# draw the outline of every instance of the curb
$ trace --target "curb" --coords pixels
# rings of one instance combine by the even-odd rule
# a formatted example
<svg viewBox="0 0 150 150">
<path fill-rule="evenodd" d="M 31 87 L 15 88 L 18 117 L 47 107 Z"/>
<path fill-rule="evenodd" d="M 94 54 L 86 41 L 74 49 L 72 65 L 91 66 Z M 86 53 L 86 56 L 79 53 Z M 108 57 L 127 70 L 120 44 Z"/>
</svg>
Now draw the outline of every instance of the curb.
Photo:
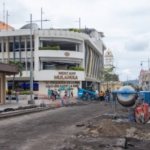
<svg viewBox="0 0 150 150">
<path fill-rule="evenodd" d="M 75 103 L 69 103 L 71 104 L 67 104 L 56 106 L 57 105 L 52 105 L 45 107 L 41 107 L 30 109 L 21 110 L 16 112 L 9 112 L 5 114 L 0 114 L 0 119 L 8 118 L 11 117 L 18 116 L 26 114 L 35 113 L 43 111 L 47 111 L 47 110 L 59 108 L 63 107 L 72 106 L 72 104 L 77 104 Z"/>
<path fill-rule="evenodd" d="M 48 110 L 58 108 L 64 107 L 62 106 L 49 106 L 51 107 L 41 108 L 43 107 L 39 108 L 35 108 L 28 110 L 22 110 L 18 112 L 12 112 L 14 113 L 10 112 L 12 113 L 2 114 L 0 115 L 0 119 L 12 117 L 26 114 L 34 113 Z"/>
</svg>

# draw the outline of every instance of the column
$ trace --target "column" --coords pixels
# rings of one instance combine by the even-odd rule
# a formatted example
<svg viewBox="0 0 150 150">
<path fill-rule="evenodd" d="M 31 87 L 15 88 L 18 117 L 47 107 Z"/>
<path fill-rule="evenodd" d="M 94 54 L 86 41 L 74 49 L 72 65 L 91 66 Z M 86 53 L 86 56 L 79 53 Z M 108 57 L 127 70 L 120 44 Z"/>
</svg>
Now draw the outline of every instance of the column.
<svg viewBox="0 0 150 150">
<path fill-rule="evenodd" d="M 43 70 L 43 64 L 41 60 L 40 63 L 40 70 Z"/>
<path fill-rule="evenodd" d="M 43 43 L 44 42 L 40 41 L 40 47 L 43 47 Z"/>
<path fill-rule="evenodd" d="M 15 62 L 15 37 L 13 37 L 13 58 Z"/>
<path fill-rule="evenodd" d="M 19 37 L 19 60 L 21 63 L 21 37 Z"/>
<path fill-rule="evenodd" d="M 2 52 L 2 62 L 4 62 L 4 39 L 2 38 L 1 48 Z"/>
<path fill-rule="evenodd" d="M 25 65 L 26 77 L 27 75 L 27 37 L 25 37 L 25 39 L 24 43 L 25 41 L 24 45 L 25 47 L 24 46 L 25 50 Z"/>
<path fill-rule="evenodd" d="M 9 38 L 7 38 L 6 47 L 7 57 L 7 61 L 8 63 L 10 59 L 9 46 Z"/>
<path fill-rule="evenodd" d="M 78 51 L 78 44 L 75 44 L 75 50 Z"/>
</svg>

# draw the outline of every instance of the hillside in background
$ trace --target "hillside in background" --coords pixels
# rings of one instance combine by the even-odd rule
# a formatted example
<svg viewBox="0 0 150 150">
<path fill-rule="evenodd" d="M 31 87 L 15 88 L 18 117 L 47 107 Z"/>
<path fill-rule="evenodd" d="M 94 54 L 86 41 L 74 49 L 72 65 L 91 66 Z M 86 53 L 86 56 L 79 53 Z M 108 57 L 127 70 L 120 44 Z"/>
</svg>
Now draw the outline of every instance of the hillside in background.
<svg viewBox="0 0 150 150">
<path fill-rule="evenodd" d="M 127 83 L 138 84 L 139 82 L 139 80 L 135 79 L 137 80 L 134 80 L 122 81 L 122 83 Z"/>
</svg>

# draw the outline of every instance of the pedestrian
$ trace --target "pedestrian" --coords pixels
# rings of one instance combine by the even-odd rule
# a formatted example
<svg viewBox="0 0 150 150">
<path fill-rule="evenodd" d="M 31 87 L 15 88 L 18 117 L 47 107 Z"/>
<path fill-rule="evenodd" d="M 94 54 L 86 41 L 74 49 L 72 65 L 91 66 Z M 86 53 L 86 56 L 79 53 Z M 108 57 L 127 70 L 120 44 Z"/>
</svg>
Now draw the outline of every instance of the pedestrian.
<svg viewBox="0 0 150 150">
<path fill-rule="evenodd" d="M 57 94 L 59 100 L 60 98 L 60 93 L 58 89 Z"/>
<path fill-rule="evenodd" d="M 54 95 L 56 101 L 57 98 L 57 90 L 55 88 Z"/>
<path fill-rule="evenodd" d="M 51 93 L 52 91 L 52 95 L 51 98 L 52 96 L 52 101 L 54 101 L 54 91 L 52 89 Z"/>
<path fill-rule="evenodd" d="M 99 95 L 101 97 L 99 97 L 101 102 L 103 102 L 104 98 L 104 92 L 102 90 Z"/>
<path fill-rule="evenodd" d="M 71 95 L 73 98 L 73 91 L 71 91 Z"/>
<path fill-rule="evenodd" d="M 8 91 L 8 99 L 11 104 L 11 98 L 12 100 L 11 95 L 12 93 L 10 89 Z"/>
<path fill-rule="evenodd" d="M 48 97 L 50 101 L 52 94 L 52 92 L 49 88 L 48 93 Z"/>
<path fill-rule="evenodd" d="M 16 97 L 16 101 L 18 104 L 19 100 L 19 91 L 17 89 L 15 93 Z"/>
<path fill-rule="evenodd" d="M 88 99 L 88 95 L 89 95 L 87 91 L 86 93 L 86 99 Z"/>
<path fill-rule="evenodd" d="M 97 96 L 98 99 L 99 97 L 99 91 L 97 89 L 96 92 L 95 92 Z"/>
<path fill-rule="evenodd" d="M 105 98 L 106 102 L 109 102 L 109 93 L 108 88 L 105 92 Z"/>
</svg>

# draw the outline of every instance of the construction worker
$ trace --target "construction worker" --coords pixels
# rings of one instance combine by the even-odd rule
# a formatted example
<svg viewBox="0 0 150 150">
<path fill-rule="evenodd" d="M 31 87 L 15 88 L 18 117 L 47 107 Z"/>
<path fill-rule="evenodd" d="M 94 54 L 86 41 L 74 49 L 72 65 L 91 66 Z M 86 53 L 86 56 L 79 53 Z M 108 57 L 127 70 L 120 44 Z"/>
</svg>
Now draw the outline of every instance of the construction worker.
<svg viewBox="0 0 150 150">
<path fill-rule="evenodd" d="M 100 98 L 99 96 L 101 103 L 104 99 L 104 92 L 102 91 L 100 91 L 100 96 L 99 94 Z"/>
</svg>

